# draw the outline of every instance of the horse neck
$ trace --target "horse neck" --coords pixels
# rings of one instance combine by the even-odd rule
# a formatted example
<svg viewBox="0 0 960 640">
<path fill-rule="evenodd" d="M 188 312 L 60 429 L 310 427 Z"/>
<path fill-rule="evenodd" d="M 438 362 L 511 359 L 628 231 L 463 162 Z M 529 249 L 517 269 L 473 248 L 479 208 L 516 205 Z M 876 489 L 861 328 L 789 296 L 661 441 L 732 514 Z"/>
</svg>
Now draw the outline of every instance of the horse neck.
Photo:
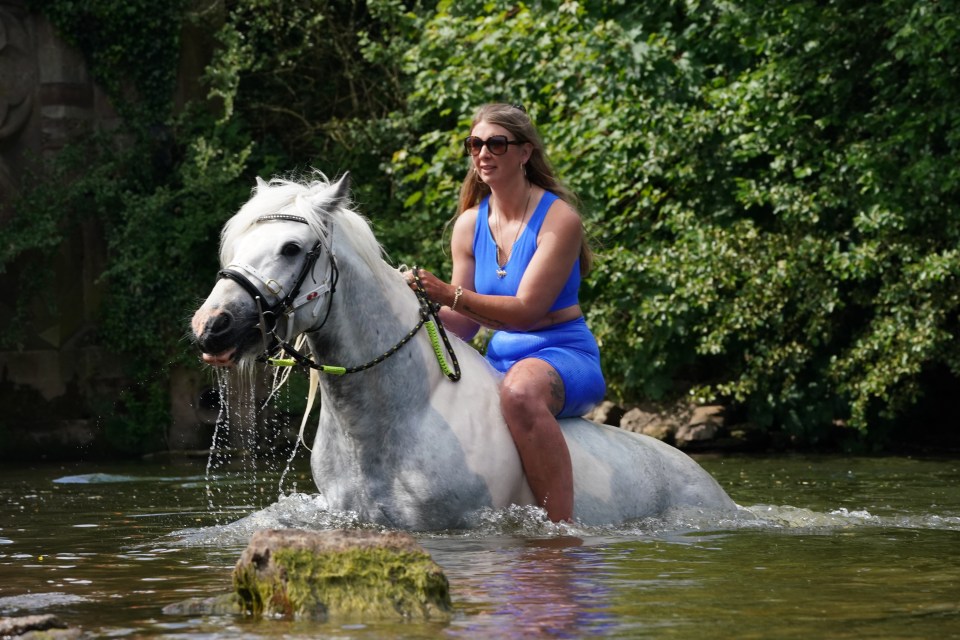
<svg viewBox="0 0 960 640">
<path fill-rule="evenodd" d="M 415 296 L 398 280 L 396 286 L 385 287 L 367 268 L 354 268 L 347 262 L 340 267 L 340 279 L 333 297 L 329 319 L 320 331 L 307 335 L 316 358 L 320 364 L 349 367 L 362 365 L 385 353 L 399 342 L 419 322 L 419 305 Z M 378 418 L 387 419 L 399 411 L 410 412 L 411 404 L 418 401 L 409 394 L 410 358 L 395 354 L 366 370 L 341 376 L 320 373 L 321 411 L 358 430 L 368 426 L 373 432 Z M 429 398 L 429 392 L 419 397 L 426 403 Z M 401 350 L 414 348 L 409 342 Z M 419 334 L 411 342 L 424 338 Z"/>
</svg>

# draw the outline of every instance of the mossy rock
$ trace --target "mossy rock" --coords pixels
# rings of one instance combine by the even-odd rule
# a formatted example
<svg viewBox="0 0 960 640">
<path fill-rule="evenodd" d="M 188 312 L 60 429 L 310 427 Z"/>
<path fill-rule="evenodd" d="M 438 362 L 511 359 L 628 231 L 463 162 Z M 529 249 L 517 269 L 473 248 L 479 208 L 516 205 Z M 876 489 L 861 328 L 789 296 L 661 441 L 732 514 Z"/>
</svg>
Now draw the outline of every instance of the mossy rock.
<svg viewBox="0 0 960 640">
<path fill-rule="evenodd" d="M 411 535 L 399 532 L 380 533 L 371 531 L 339 530 L 316 532 L 294 529 L 256 531 L 235 567 L 233 575 L 234 588 L 246 612 L 255 616 L 280 616 L 293 618 L 382 620 L 399 619 L 445 619 L 449 617 L 451 606 L 448 581 L 442 570 Z"/>
</svg>

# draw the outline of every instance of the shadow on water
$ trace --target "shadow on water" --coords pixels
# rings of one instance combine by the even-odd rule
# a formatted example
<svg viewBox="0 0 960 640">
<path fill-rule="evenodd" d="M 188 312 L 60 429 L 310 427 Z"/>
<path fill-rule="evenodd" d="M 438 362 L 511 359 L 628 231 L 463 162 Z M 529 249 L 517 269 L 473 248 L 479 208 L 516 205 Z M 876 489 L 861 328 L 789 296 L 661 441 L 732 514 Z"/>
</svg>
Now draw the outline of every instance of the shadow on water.
<svg viewBox="0 0 960 640">
<path fill-rule="evenodd" d="M 946 637 L 960 629 L 960 466 L 959 461 L 900 458 L 754 457 L 732 456 L 700 460 L 742 507 L 734 517 L 688 511 L 614 527 L 584 527 L 552 524 L 537 509 L 517 508 L 481 513 L 474 530 L 421 533 L 416 537 L 444 569 L 450 581 L 456 614 L 450 622 L 341 625 L 214 616 L 165 616 L 160 611 L 169 603 L 230 590 L 230 570 L 254 530 L 271 527 L 319 529 L 366 527 L 350 514 L 329 513 L 321 497 L 294 489 L 311 487 L 308 470 L 296 467 L 280 489 L 278 470 L 220 467 L 210 476 L 203 460 L 93 468 L 84 465 L 0 470 L 0 616 L 50 612 L 94 637 L 168 637 L 175 638 L 284 637 L 383 638 L 675 637 L 679 638 Z"/>
</svg>

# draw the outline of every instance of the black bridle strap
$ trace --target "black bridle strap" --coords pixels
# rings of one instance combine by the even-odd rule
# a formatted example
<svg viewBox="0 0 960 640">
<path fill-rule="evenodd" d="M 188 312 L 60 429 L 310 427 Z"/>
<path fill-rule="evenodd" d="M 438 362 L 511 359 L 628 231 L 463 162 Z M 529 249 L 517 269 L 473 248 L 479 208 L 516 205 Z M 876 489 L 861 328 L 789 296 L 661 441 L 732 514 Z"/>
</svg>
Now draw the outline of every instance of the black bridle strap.
<svg viewBox="0 0 960 640">
<path fill-rule="evenodd" d="M 415 327 L 389 350 L 365 364 L 353 367 L 342 367 L 317 364 L 301 353 L 291 344 L 277 335 L 277 317 L 293 309 L 308 274 L 312 273 L 324 244 L 320 237 L 309 252 L 293 286 L 284 297 L 265 310 L 262 305 L 264 295 L 241 269 L 247 270 L 257 279 L 262 281 L 263 277 L 256 270 L 244 265 L 228 265 L 217 274 L 221 278 L 227 278 L 239 284 L 253 299 L 257 306 L 264 343 L 264 353 L 259 357 L 277 366 L 290 366 L 295 364 L 327 373 L 342 375 L 366 370 L 380 363 L 395 353 L 414 337 L 421 328 L 429 324 L 428 331 L 443 372 L 450 380 L 460 380 L 461 372 L 458 360 L 439 317 L 440 305 L 431 302 L 424 292 L 417 267 L 412 268 L 416 285 L 415 292 L 420 303 L 420 319 Z M 332 247 L 326 247 L 330 257 L 329 288 L 327 310 L 322 323 L 306 332 L 317 332 L 329 318 L 339 273 Z M 271 214 L 258 217 L 257 222 L 274 220 L 287 221 L 309 224 L 305 217 L 287 214 Z M 291 359 L 270 358 L 266 337 L 268 333 Z M 453 364 L 453 371 L 448 367 L 435 338 L 440 336 Z M 306 296 L 308 301 L 320 290 L 315 290 Z M 264 286 L 270 289 L 268 282 L 263 282 Z"/>
<path fill-rule="evenodd" d="M 231 268 L 226 268 L 218 271 L 218 279 L 230 279 L 238 284 L 255 300 L 259 297 L 262 301 L 263 295 L 259 290 L 246 276 Z"/>
<path fill-rule="evenodd" d="M 323 320 L 317 326 L 305 331 L 305 333 L 313 333 L 320 330 L 326 323 L 330 316 L 337 285 L 339 281 L 339 269 L 335 260 L 331 253 L 330 267 L 331 271 L 329 278 L 330 283 L 329 296 L 329 300 Z"/>
<path fill-rule="evenodd" d="M 320 254 L 322 243 L 318 240 L 310 251 L 306 254 L 306 261 L 298 276 L 293 288 L 288 293 L 276 306 L 281 309 L 291 306 L 299 293 L 308 274 L 312 273 L 314 267 Z"/>
<path fill-rule="evenodd" d="M 227 278 L 239 284 L 250 296 L 256 302 L 261 325 L 261 331 L 270 333 L 273 337 L 278 339 L 275 332 L 277 317 L 293 309 L 298 296 L 308 274 L 312 274 L 323 246 L 322 239 L 318 239 L 312 248 L 306 255 L 304 262 L 293 286 L 283 298 L 279 299 L 276 303 L 264 308 L 265 296 L 248 275 L 242 272 L 247 271 L 272 292 L 269 285 L 255 269 L 246 265 L 228 265 L 218 272 L 218 279 Z M 269 214 L 258 217 L 257 222 L 270 221 L 283 221 L 296 222 L 310 226 L 308 220 L 301 216 L 286 214 Z M 331 286 L 329 297 L 332 304 L 332 297 L 335 290 L 338 273 L 335 257 L 331 248 L 328 252 L 330 256 L 330 272 Z M 267 355 L 268 347 L 265 343 L 263 358 Z M 329 316 L 330 308 L 329 303 L 325 319 Z"/>
</svg>

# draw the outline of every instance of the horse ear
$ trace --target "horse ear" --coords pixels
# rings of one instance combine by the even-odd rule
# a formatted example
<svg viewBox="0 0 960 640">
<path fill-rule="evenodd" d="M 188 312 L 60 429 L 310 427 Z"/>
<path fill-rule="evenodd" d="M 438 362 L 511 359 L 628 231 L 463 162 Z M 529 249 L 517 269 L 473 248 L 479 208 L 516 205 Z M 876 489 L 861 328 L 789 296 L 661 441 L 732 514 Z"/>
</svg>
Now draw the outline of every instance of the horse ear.
<svg viewBox="0 0 960 640">
<path fill-rule="evenodd" d="M 325 211 L 329 214 L 348 205 L 349 201 L 350 182 L 349 173 L 345 173 L 336 183 L 331 184 L 323 174 L 319 174 L 321 178 L 307 185 L 308 190 L 304 195 L 304 201 L 315 212 Z"/>
<path fill-rule="evenodd" d="M 332 201 L 335 206 L 339 207 L 345 204 L 349 200 L 350 184 L 350 173 L 346 171 L 334 186 L 334 191 L 332 197 Z"/>
<path fill-rule="evenodd" d="M 259 176 L 257 176 L 256 179 L 257 186 L 257 190 L 263 189 L 264 188 L 268 186 L 268 183 Z"/>
</svg>

